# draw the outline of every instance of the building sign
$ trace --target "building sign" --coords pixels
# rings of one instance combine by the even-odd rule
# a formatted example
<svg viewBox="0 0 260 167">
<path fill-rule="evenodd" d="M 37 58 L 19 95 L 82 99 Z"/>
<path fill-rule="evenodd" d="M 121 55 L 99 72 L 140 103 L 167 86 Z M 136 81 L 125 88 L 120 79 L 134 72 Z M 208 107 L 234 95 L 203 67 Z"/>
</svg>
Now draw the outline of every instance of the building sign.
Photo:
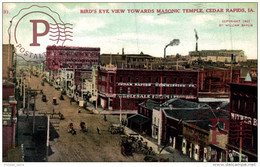
<svg viewBox="0 0 260 167">
<path fill-rule="evenodd" d="M 10 107 L 3 107 L 3 112 L 2 119 L 3 123 L 2 121 L 3 125 L 10 125 L 11 124 L 12 116 L 12 108 Z"/>
<path fill-rule="evenodd" d="M 257 119 L 255 118 L 253 118 L 246 116 L 235 113 L 231 113 L 231 118 L 232 120 L 236 120 L 243 121 L 245 124 L 250 125 L 257 126 Z"/>
<path fill-rule="evenodd" d="M 167 99 L 178 98 L 190 99 L 194 99 L 198 98 L 192 95 L 165 95 L 149 94 L 117 94 L 116 97 L 123 98 L 136 98 L 143 99 L 141 98 L 148 99 L 146 98 L 157 99 Z"/>
<path fill-rule="evenodd" d="M 160 83 L 124 83 L 120 82 L 116 84 L 119 86 L 149 86 L 164 87 L 196 87 L 196 84 L 176 84 Z"/>
</svg>

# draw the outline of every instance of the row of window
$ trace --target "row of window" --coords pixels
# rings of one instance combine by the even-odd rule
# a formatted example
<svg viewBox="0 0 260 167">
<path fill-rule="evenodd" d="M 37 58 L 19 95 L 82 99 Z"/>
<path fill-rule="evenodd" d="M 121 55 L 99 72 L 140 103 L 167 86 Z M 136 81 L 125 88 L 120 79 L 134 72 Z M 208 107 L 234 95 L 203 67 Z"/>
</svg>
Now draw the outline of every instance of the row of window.
<svg viewBox="0 0 260 167">
<path fill-rule="evenodd" d="M 119 82 L 133 82 L 137 83 L 140 82 L 140 81 L 149 83 L 153 82 L 157 82 L 157 83 L 161 82 L 160 79 L 160 77 L 147 77 L 141 76 L 143 77 L 136 76 L 133 81 L 132 76 L 128 76 L 126 77 L 120 76 L 119 78 Z M 172 81 L 174 83 L 184 83 L 184 79 L 182 78 L 173 78 L 173 79 L 169 77 L 163 77 L 162 79 L 162 83 L 169 83 L 167 82 Z M 185 83 L 189 83 L 191 84 L 193 83 L 193 79 L 191 78 L 187 78 L 186 80 L 185 78 Z M 114 79 L 113 76 L 110 76 L 110 82 L 113 82 Z"/>
</svg>

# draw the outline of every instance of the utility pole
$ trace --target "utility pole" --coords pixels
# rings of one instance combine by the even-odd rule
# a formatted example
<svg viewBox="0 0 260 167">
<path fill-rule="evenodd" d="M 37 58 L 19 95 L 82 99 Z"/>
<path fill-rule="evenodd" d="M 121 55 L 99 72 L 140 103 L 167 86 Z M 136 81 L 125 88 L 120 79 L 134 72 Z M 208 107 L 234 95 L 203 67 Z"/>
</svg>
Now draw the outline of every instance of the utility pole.
<svg viewBox="0 0 260 167">
<path fill-rule="evenodd" d="M 29 116 L 29 112 L 30 104 L 30 95 L 28 91 L 27 92 L 28 99 L 27 112 L 27 118 Z"/>
<path fill-rule="evenodd" d="M 122 101 L 120 96 L 120 125 L 123 125 L 121 124 L 122 118 L 122 112 L 121 114 L 122 110 L 121 112 L 122 108 Z"/>
<path fill-rule="evenodd" d="M 34 93 L 34 105 L 33 118 L 33 135 L 35 132 L 35 115 L 36 101 L 36 93 Z"/>
<path fill-rule="evenodd" d="M 23 108 L 25 111 L 25 79 L 23 77 L 23 83 L 22 81 L 23 85 L 22 84 L 23 87 Z"/>
<path fill-rule="evenodd" d="M 243 136 L 242 132 L 242 129 L 243 123 L 244 122 L 240 121 L 240 129 L 239 136 L 240 140 L 239 151 L 239 162 L 242 162 L 242 146 L 243 142 L 242 139 L 243 141 L 242 134 Z"/>
<path fill-rule="evenodd" d="M 48 163 L 48 157 L 49 143 L 49 133 L 50 121 L 49 114 L 47 117 L 47 132 L 46 145 L 46 160 Z"/>
</svg>

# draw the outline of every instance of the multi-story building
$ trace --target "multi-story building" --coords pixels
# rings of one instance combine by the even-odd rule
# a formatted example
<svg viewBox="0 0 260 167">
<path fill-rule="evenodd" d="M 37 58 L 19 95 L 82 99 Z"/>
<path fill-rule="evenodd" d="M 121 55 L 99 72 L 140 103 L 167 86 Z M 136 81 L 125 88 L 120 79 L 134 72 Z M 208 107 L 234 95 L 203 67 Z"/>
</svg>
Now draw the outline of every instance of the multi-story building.
<svg viewBox="0 0 260 167">
<path fill-rule="evenodd" d="M 119 68 L 132 68 L 143 69 L 147 69 L 151 67 L 151 62 L 156 58 L 149 55 L 140 53 L 141 54 L 125 54 L 124 51 L 124 47 L 122 50 L 122 54 L 104 54 L 100 55 L 100 64 L 103 66 L 107 65 L 112 64 L 118 67 Z"/>
<path fill-rule="evenodd" d="M 200 97 L 209 97 L 218 98 L 216 97 L 228 98 L 229 96 L 228 91 L 229 93 L 229 87 L 228 83 L 232 82 L 237 83 L 239 83 L 240 77 L 240 70 L 238 69 L 234 70 L 233 69 L 231 74 L 231 70 L 204 70 L 200 71 L 200 75 L 199 79 L 200 79 L 199 93 Z M 232 78 L 231 76 L 232 74 Z"/>
<path fill-rule="evenodd" d="M 61 78 L 60 81 L 60 85 L 62 90 L 66 92 L 66 94 L 68 97 L 72 98 L 74 93 L 75 88 L 74 84 L 75 85 L 74 77 L 75 73 L 74 75 L 74 70 L 72 69 L 61 69 L 59 70 L 60 78 Z"/>
<path fill-rule="evenodd" d="M 91 70 L 92 65 L 98 65 L 99 63 L 100 52 L 100 48 L 81 47 L 61 46 L 47 46 L 46 57 L 46 65 L 45 67 L 47 71 L 50 71 L 50 81 L 56 83 L 60 76 L 59 73 L 59 69 L 84 69 Z"/>
<path fill-rule="evenodd" d="M 227 145 L 230 151 L 229 161 L 242 161 L 257 162 L 257 145 L 258 141 L 257 134 L 257 105 L 258 98 L 257 95 L 257 83 L 230 83 L 230 114 L 229 137 L 228 135 L 229 140 Z"/>
<path fill-rule="evenodd" d="M 4 44 L 3 47 L 2 59 L 3 63 L 2 71 L 3 77 L 2 75 L 3 80 L 2 91 L 3 91 L 2 104 L 2 110 L 3 120 L 2 118 L 3 140 L 2 144 L 3 146 L 3 155 L 6 155 L 8 150 L 15 147 L 16 122 L 17 121 L 16 114 L 16 106 L 17 102 L 15 98 L 15 89 L 17 85 L 13 82 L 16 76 L 16 57 L 14 45 L 8 44 Z"/>
<path fill-rule="evenodd" d="M 179 98 L 193 100 L 198 100 L 199 80 L 199 71 L 186 71 L 178 70 L 180 71 L 168 70 L 160 70 L 138 69 L 120 69 L 114 66 L 110 66 L 104 67 L 101 66 L 99 71 L 98 78 L 98 92 L 99 90 L 98 102 L 102 107 L 111 110 L 119 110 L 121 105 L 121 110 L 133 110 L 137 111 L 139 104 L 144 101 L 150 99 L 161 102 L 173 98 Z"/>
<path fill-rule="evenodd" d="M 200 59 L 206 61 L 218 62 L 231 63 L 232 55 L 234 56 L 233 61 L 238 62 L 242 62 L 246 61 L 246 56 L 245 58 L 244 51 L 242 50 L 202 50 L 200 51 L 193 51 L 189 52 L 189 55 L 191 59 L 191 61 L 199 60 Z"/>
<path fill-rule="evenodd" d="M 16 72 L 14 70 L 16 66 L 14 65 L 16 64 L 15 51 L 14 45 L 10 44 L 3 44 L 2 46 L 3 51 L 2 64 L 3 64 L 2 69 L 3 70 L 2 73 L 3 77 L 1 78 L 12 78 L 14 74 L 12 73 Z"/>
<path fill-rule="evenodd" d="M 3 95 L 2 112 L 3 118 L 2 122 L 3 128 L 3 154 L 5 155 L 9 149 L 14 148 L 15 146 L 15 137 L 16 131 L 15 133 L 17 119 L 16 116 L 16 106 L 17 102 L 15 99 L 15 84 L 9 81 L 5 80 L 3 82 Z"/>
</svg>

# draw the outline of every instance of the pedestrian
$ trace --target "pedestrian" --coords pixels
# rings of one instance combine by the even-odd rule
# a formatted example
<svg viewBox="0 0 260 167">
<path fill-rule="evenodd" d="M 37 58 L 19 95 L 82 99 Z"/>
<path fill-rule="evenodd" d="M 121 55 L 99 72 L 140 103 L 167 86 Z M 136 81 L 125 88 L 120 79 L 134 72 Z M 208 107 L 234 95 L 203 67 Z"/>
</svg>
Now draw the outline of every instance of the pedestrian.
<svg viewBox="0 0 260 167">
<path fill-rule="evenodd" d="M 81 110 L 79 108 L 78 113 L 81 113 Z"/>
<path fill-rule="evenodd" d="M 99 135 L 101 135 L 101 131 L 97 126 L 97 131 Z"/>
<path fill-rule="evenodd" d="M 104 114 L 104 121 L 107 121 L 106 114 Z"/>
</svg>

